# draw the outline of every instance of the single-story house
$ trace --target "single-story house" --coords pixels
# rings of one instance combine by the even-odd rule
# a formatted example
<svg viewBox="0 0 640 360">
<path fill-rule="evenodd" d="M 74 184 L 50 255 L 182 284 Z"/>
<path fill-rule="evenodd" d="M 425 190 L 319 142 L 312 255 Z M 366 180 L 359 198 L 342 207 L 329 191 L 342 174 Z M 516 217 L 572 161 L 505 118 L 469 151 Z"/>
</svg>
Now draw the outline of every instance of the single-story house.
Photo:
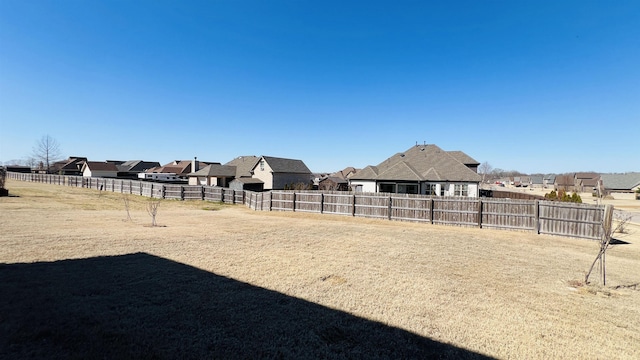
<svg viewBox="0 0 640 360">
<path fill-rule="evenodd" d="M 327 176 L 319 180 L 318 185 L 318 189 L 321 190 L 344 191 L 348 191 L 349 185 L 348 180 L 337 176 Z"/>
<path fill-rule="evenodd" d="M 566 192 L 571 192 L 575 191 L 575 180 L 574 175 L 559 175 L 555 177 L 555 181 L 554 186 L 555 191 L 559 191 L 562 190 Z"/>
<path fill-rule="evenodd" d="M 422 194 L 441 196 L 460 196 L 479 197 L 479 184 L 482 178 L 477 172 L 478 162 L 466 154 L 459 151 L 446 151 L 433 144 L 414 145 L 405 151 L 394 155 L 375 166 L 367 166 L 349 178 L 350 187 L 355 191 L 372 192 Z"/>
<path fill-rule="evenodd" d="M 59 161 L 52 164 L 52 172 L 61 175 L 78 176 L 82 175 L 82 170 L 83 164 L 87 161 L 87 157 L 70 156 L 67 160 Z"/>
<path fill-rule="evenodd" d="M 302 184 L 309 185 L 312 181 L 312 174 L 303 161 L 295 159 L 291 159 L 266 156 L 261 156 L 251 171 L 252 177 L 261 180 L 264 184 L 264 190 L 280 190 L 295 184 Z"/>
<path fill-rule="evenodd" d="M 144 172 L 151 173 L 175 173 L 178 177 L 183 178 L 187 178 L 190 173 L 200 170 L 203 167 L 212 164 L 219 164 L 221 163 L 202 162 L 197 160 L 197 157 L 192 160 L 175 160 L 169 163 L 162 166 L 151 168 Z"/>
<path fill-rule="evenodd" d="M 555 183 L 556 175 L 554 174 L 548 174 L 543 177 L 543 187 L 546 188 L 554 185 Z"/>
<path fill-rule="evenodd" d="M 221 165 L 216 163 L 208 165 L 197 171 L 189 174 L 189 185 L 199 185 L 212 186 L 229 187 L 229 183 L 236 178 L 236 166 Z"/>
<path fill-rule="evenodd" d="M 531 175 L 530 177 L 531 183 L 531 187 L 536 188 L 543 188 L 544 186 L 544 179 L 543 175 Z"/>
<path fill-rule="evenodd" d="M 122 162 L 116 165 L 118 169 L 118 178 L 137 179 L 139 174 L 145 172 L 150 169 L 160 167 L 159 162 L 148 161 L 138 160 L 131 160 Z"/>
<path fill-rule="evenodd" d="M 602 174 L 601 176 L 605 194 L 611 195 L 616 199 L 634 199 L 636 195 L 634 193 L 640 189 L 640 172 L 630 172 L 632 173 L 618 174 Z"/>
<path fill-rule="evenodd" d="M 101 162 L 87 161 L 83 163 L 82 170 L 82 177 L 102 177 L 115 178 L 117 177 L 118 169 L 114 163 Z"/>
<path fill-rule="evenodd" d="M 596 173 L 590 172 L 579 172 L 575 174 L 574 183 L 575 181 L 575 190 L 578 192 L 593 192 L 597 188 L 600 183 L 600 175 Z"/>
</svg>

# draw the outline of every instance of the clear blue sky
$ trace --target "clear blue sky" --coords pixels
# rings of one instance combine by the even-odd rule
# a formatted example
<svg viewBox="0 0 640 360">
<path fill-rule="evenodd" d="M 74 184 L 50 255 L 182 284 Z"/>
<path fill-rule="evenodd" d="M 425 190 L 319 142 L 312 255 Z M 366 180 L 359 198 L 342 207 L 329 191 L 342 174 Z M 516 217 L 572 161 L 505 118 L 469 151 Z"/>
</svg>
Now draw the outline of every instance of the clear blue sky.
<svg viewBox="0 0 640 360">
<path fill-rule="evenodd" d="M 582 171 L 615 172 L 640 171 L 640 1 L 170 1 L 0 0 L 0 162 L 29 157 L 37 140 L 47 133 L 60 143 L 63 157 L 78 155 L 97 161 L 109 159 L 168 161 L 193 158 L 224 163 L 239 155 L 265 155 L 302 159 L 312 171 L 323 172 L 375 164 L 419 142 L 433 143 L 447 150 L 462 150 L 480 162 L 488 162 L 495 168 L 529 173 Z"/>
</svg>

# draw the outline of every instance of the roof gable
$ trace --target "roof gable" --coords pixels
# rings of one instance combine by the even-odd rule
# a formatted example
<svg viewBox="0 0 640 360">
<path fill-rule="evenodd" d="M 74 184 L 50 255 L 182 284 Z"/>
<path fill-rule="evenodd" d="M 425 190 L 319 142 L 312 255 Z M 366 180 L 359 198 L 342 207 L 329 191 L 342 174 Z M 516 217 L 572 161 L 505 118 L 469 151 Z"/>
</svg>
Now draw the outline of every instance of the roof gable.
<svg viewBox="0 0 640 360">
<path fill-rule="evenodd" d="M 256 156 L 240 156 L 228 162 L 223 165 L 232 166 L 236 166 L 236 178 L 245 177 L 251 177 L 251 171 L 256 165 L 260 158 Z"/>
</svg>

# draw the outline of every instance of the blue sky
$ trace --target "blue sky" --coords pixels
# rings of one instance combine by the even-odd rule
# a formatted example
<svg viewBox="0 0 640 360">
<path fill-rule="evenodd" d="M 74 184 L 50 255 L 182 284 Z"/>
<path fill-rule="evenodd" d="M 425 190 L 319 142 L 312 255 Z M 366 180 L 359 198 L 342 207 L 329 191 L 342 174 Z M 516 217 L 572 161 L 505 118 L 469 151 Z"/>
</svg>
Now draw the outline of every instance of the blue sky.
<svg viewBox="0 0 640 360">
<path fill-rule="evenodd" d="M 0 161 L 29 158 L 38 139 L 47 134 L 59 141 L 63 157 L 78 155 L 97 161 L 143 159 L 167 163 L 177 158 L 224 162 L 241 155 L 264 155 L 302 159 L 312 171 L 324 172 L 376 164 L 418 142 L 435 144 L 446 150 L 462 150 L 480 162 L 489 162 L 493 167 L 530 173 L 584 171 L 613 172 L 640 171 L 640 1 L 625 1 L 168 1 L 0 0 Z"/>
</svg>

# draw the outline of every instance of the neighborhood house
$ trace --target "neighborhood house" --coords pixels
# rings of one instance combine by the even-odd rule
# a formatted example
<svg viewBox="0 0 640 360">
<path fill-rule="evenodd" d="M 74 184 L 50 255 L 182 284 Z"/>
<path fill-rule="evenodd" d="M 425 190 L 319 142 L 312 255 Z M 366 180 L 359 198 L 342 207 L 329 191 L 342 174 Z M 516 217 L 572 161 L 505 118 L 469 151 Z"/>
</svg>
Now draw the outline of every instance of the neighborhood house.
<svg viewBox="0 0 640 360">
<path fill-rule="evenodd" d="M 477 172 L 478 162 L 461 151 L 445 151 L 434 144 L 413 146 L 404 152 L 395 154 L 376 166 L 369 166 L 357 172 L 349 178 L 350 186 L 354 191 L 369 192 L 420 194 L 440 196 L 459 196 L 478 197 L 481 177 Z"/>
</svg>

